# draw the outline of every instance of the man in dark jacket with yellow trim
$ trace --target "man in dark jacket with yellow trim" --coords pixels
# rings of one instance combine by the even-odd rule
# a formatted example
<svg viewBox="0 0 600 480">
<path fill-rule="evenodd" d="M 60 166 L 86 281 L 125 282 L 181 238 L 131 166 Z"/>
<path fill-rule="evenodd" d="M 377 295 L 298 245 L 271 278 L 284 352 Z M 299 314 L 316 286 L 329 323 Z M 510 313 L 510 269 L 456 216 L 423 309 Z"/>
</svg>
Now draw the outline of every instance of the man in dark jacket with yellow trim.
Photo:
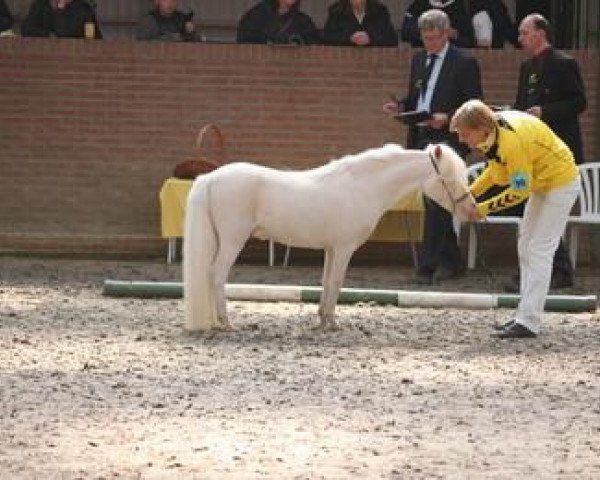
<svg viewBox="0 0 600 480">
<path fill-rule="evenodd" d="M 576 165 L 584 162 L 583 149 L 580 126 L 578 117 L 585 109 L 587 105 L 584 86 L 579 67 L 575 59 L 560 51 L 554 49 L 550 42 L 550 27 L 548 22 L 542 15 L 533 13 L 527 16 L 521 21 L 519 28 L 519 41 L 524 49 L 531 57 L 521 64 L 515 107 L 539 118 L 547 124 L 552 130 L 572 151 Z M 571 287 L 573 283 L 573 268 L 567 250 L 561 240 L 554 257 L 551 288 Z M 505 286 L 506 290 L 514 292 L 518 291 L 518 276 Z M 524 203 L 506 213 L 510 215 L 522 216 Z"/>
</svg>

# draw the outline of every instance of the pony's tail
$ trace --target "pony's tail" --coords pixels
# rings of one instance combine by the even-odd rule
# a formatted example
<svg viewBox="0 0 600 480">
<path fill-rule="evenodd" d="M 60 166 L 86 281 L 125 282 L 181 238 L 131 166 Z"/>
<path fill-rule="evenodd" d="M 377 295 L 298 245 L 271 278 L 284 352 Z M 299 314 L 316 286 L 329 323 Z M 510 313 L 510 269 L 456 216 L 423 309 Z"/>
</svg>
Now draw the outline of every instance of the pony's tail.
<svg viewBox="0 0 600 480">
<path fill-rule="evenodd" d="M 209 183 L 203 177 L 201 180 L 197 180 L 188 198 L 185 217 L 185 226 L 183 252 L 183 273 L 185 316 L 185 329 L 189 331 L 209 330 L 218 325 L 212 270 L 217 247 L 217 236 L 211 216 L 209 197 Z"/>
</svg>

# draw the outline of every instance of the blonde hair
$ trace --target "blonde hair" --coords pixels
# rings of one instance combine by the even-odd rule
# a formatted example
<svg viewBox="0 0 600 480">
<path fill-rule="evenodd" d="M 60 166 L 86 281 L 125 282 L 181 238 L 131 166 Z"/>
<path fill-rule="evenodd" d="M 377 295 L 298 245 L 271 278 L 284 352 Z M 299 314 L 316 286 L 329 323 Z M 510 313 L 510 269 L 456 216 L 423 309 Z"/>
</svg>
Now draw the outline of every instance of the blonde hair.
<svg viewBox="0 0 600 480">
<path fill-rule="evenodd" d="M 450 131 L 456 131 L 465 128 L 473 130 L 476 129 L 486 129 L 491 132 L 496 128 L 497 122 L 495 113 L 484 103 L 478 99 L 473 99 L 464 103 L 454 114 L 450 122 Z"/>
</svg>

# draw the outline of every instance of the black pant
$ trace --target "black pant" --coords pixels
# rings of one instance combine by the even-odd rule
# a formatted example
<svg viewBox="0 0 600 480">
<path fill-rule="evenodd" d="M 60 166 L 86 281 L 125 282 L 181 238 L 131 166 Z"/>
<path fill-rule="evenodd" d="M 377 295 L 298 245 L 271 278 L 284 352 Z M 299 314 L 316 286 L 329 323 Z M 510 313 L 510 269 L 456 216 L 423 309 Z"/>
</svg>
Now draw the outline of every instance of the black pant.
<svg viewBox="0 0 600 480">
<path fill-rule="evenodd" d="M 553 276 L 557 274 L 570 278 L 573 276 L 574 270 L 567 250 L 561 237 L 561 239 L 553 258 L 552 274 Z M 496 216 L 510 216 L 523 217 L 525 206 L 527 201 L 493 214 Z M 497 187 L 489 190 L 476 200 L 480 201 L 489 198 L 504 190 L 504 188 Z"/>
<path fill-rule="evenodd" d="M 423 238 L 419 251 L 418 266 L 418 273 L 422 275 L 433 275 L 439 266 L 453 273 L 460 272 L 463 268 L 460 252 L 451 214 L 429 198 L 425 197 L 425 216 Z M 408 143 L 409 148 L 424 149 L 429 143 L 447 143 L 464 156 L 467 152 L 456 143 L 455 135 L 444 129 L 410 127 Z"/>
<path fill-rule="evenodd" d="M 451 214 L 432 200 L 425 198 L 425 216 L 423 240 L 419 252 L 419 258 L 418 273 L 424 275 L 433 275 L 438 267 L 442 267 L 450 272 L 459 272 L 462 268 L 461 256 Z"/>
</svg>

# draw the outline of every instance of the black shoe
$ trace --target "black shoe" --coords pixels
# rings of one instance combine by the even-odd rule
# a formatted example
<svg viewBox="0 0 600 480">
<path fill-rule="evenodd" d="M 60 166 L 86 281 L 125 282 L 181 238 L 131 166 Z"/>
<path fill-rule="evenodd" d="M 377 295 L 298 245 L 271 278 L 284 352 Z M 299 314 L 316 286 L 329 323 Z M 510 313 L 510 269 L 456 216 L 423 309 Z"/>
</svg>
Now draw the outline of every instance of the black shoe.
<svg viewBox="0 0 600 480">
<path fill-rule="evenodd" d="M 435 276 L 436 280 L 443 281 L 457 279 L 465 276 L 465 270 L 460 268 L 456 269 L 448 269 L 442 268 L 440 272 Z"/>
<path fill-rule="evenodd" d="M 507 329 L 512 326 L 515 322 L 514 318 L 502 324 L 500 324 L 498 323 L 493 325 L 492 328 L 497 331 L 503 331 Z"/>
<path fill-rule="evenodd" d="M 507 293 L 519 294 L 520 290 L 520 277 L 518 274 L 512 276 L 509 281 L 508 281 L 502 285 L 503 290 Z"/>
<path fill-rule="evenodd" d="M 414 279 L 414 283 L 418 285 L 429 286 L 433 285 L 433 276 L 432 274 L 424 273 L 417 273 L 417 274 Z"/>
<path fill-rule="evenodd" d="M 556 273 L 552 275 L 550 287 L 551 289 L 555 289 L 568 288 L 573 287 L 573 280 L 572 276 L 562 273 Z"/>
<path fill-rule="evenodd" d="M 524 326 L 516 322 L 508 327 L 498 332 L 492 333 L 491 336 L 496 338 L 503 339 L 511 339 L 530 338 L 534 338 L 538 336 L 536 334 Z"/>
</svg>

